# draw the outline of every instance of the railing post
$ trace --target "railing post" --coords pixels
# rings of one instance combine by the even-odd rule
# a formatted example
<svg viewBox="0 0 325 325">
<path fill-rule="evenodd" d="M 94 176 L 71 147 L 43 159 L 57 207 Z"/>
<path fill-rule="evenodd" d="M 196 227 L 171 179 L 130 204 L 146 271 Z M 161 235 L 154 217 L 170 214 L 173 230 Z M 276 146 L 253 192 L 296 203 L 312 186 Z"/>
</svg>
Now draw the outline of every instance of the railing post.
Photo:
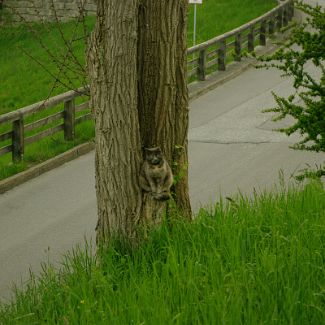
<svg viewBox="0 0 325 325">
<path fill-rule="evenodd" d="M 270 17 L 269 24 L 269 35 L 270 35 L 274 34 L 275 30 L 275 28 L 274 17 L 272 17 L 274 16 Z"/>
<path fill-rule="evenodd" d="M 260 31 L 259 41 L 260 45 L 265 46 L 266 44 L 266 22 L 265 20 L 261 22 Z"/>
<path fill-rule="evenodd" d="M 283 10 L 283 26 L 287 26 L 289 21 L 289 11 L 288 13 L 289 7 L 284 7 Z"/>
<path fill-rule="evenodd" d="M 226 40 L 223 40 L 219 42 L 218 57 L 218 70 L 221 71 L 225 71 L 226 69 Z"/>
<path fill-rule="evenodd" d="M 294 15 L 294 9 L 295 11 L 294 7 L 294 3 L 295 2 L 291 1 L 288 6 L 288 20 L 291 21 Z"/>
<path fill-rule="evenodd" d="M 252 26 L 250 30 L 250 33 L 248 35 L 248 52 L 253 52 L 254 50 L 254 43 L 255 37 L 254 28 L 256 27 Z"/>
<path fill-rule="evenodd" d="M 12 126 L 13 126 L 12 139 L 12 158 L 13 162 L 18 162 L 22 160 L 23 159 L 24 151 L 24 124 L 22 116 L 20 119 L 13 121 Z"/>
<path fill-rule="evenodd" d="M 74 139 L 75 129 L 75 103 L 74 98 L 70 100 L 65 102 L 64 105 L 64 139 L 70 141 Z"/>
<path fill-rule="evenodd" d="M 278 10 L 277 19 L 277 29 L 280 30 L 281 30 L 281 29 L 283 26 L 283 10 L 282 8 Z"/>
<path fill-rule="evenodd" d="M 205 68 L 206 64 L 206 60 L 205 49 L 201 49 L 199 53 L 198 66 L 198 72 L 197 77 L 198 75 L 198 80 L 203 81 L 205 80 L 206 74 Z"/>
<path fill-rule="evenodd" d="M 241 47 L 242 49 L 241 35 L 239 32 L 237 35 L 236 33 L 235 40 L 235 55 L 234 60 L 237 61 L 241 61 Z"/>
</svg>

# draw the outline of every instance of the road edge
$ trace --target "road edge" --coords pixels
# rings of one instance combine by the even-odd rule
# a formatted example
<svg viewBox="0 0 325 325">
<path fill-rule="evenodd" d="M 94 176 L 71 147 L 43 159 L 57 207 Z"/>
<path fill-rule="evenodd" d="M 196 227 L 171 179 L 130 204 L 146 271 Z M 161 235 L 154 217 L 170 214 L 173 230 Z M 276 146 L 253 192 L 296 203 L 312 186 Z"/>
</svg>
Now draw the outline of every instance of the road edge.
<svg viewBox="0 0 325 325">
<path fill-rule="evenodd" d="M 77 146 L 69 150 L 42 163 L 36 165 L 24 171 L 5 179 L 0 181 L 0 194 L 2 194 L 13 188 L 41 175 L 66 163 L 88 153 L 94 149 L 95 145 L 93 141 L 91 141 Z"/>
</svg>

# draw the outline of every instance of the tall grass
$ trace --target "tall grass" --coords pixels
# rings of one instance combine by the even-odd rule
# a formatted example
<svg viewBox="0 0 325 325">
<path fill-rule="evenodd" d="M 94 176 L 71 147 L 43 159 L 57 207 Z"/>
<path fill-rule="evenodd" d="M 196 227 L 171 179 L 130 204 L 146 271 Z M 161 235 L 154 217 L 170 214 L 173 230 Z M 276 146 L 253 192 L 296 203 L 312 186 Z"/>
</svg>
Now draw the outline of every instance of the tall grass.
<svg viewBox="0 0 325 325">
<path fill-rule="evenodd" d="M 131 251 L 114 244 L 96 260 L 88 250 L 78 249 L 66 257 L 59 274 L 49 267 L 39 280 L 29 283 L 27 292 L 17 292 L 15 303 L 0 306 L 0 323 L 7 324 L 251 324 L 325 324 L 325 191 L 320 183 L 308 185 L 302 190 L 281 191 L 277 194 L 256 195 L 254 201 L 243 198 L 231 203 L 219 202 L 213 211 L 201 210 L 194 223 L 175 222 L 172 228 L 165 225 L 153 231 L 137 250 Z"/>
</svg>

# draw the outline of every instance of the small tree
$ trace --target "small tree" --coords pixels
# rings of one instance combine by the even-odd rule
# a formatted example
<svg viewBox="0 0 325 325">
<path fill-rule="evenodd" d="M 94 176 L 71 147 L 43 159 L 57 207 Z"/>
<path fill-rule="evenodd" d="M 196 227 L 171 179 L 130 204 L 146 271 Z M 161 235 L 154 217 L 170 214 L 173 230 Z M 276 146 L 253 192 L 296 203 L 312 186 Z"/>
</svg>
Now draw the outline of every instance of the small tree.
<svg viewBox="0 0 325 325">
<path fill-rule="evenodd" d="M 277 52 L 270 56 L 258 58 L 265 63 L 261 67 L 275 67 L 284 72 L 284 76 L 293 76 L 295 92 L 287 98 L 273 94 L 277 104 L 277 107 L 265 110 L 267 112 L 273 112 L 277 113 L 273 121 L 281 120 L 287 116 L 291 116 L 295 119 L 295 123 L 290 127 L 278 129 L 278 131 L 283 132 L 290 135 L 297 131 L 304 136 L 302 140 L 293 146 L 294 149 L 317 151 L 325 152 L 325 67 L 324 63 L 325 53 L 325 10 L 320 6 L 313 7 L 300 1 L 296 1 L 296 7 L 307 14 L 306 22 L 294 28 L 288 41 Z M 312 63 L 316 71 L 315 73 L 311 73 L 306 69 L 307 65 Z M 325 171 L 324 167 L 318 173 L 318 175 L 324 175 Z"/>
</svg>

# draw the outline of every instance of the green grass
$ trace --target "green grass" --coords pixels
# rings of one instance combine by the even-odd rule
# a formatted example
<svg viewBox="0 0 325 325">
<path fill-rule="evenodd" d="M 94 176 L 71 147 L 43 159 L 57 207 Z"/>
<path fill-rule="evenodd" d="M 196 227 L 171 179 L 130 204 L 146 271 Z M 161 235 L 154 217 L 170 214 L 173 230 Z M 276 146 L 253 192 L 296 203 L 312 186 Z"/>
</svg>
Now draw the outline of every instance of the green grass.
<svg viewBox="0 0 325 325">
<path fill-rule="evenodd" d="M 16 301 L 6 305 L 0 305 L 0 324 L 15 324 L 197 324 L 325 324 L 325 190 L 319 182 L 307 186 L 301 191 L 291 189 L 288 193 L 281 191 L 277 194 L 264 193 L 251 200 L 242 197 L 233 203 L 219 202 L 212 211 L 201 210 L 194 223 L 177 221 L 171 229 L 165 225 L 151 233 L 138 249 L 131 251 L 123 248 L 115 243 L 96 260 L 88 250 L 78 249 L 66 256 L 60 273 L 48 266 L 41 277 L 30 281 L 26 292 L 16 291 Z"/>
<path fill-rule="evenodd" d="M 5 86 L 0 87 L 0 114 L 29 105 L 44 99 L 49 95 L 55 80 L 49 75 L 35 62 L 28 57 L 21 49 L 26 51 L 50 70 L 54 75 L 58 75 L 58 67 L 40 45 L 37 37 L 24 26 L 18 27 L 7 27 L 1 26 L 0 33 L 0 84 Z M 204 0 L 204 5 L 197 5 L 197 41 L 202 42 L 237 27 L 266 12 L 276 5 L 276 1 L 272 0 Z M 67 51 L 56 25 L 57 24 L 32 24 L 32 27 L 39 36 L 45 46 L 50 49 L 56 57 L 65 56 Z M 75 22 L 61 24 L 64 33 L 68 40 L 74 32 L 77 38 L 83 36 L 82 27 L 79 23 L 75 33 Z M 84 40 L 74 42 L 74 52 L 83 66 L 85 49 Z M 188 45 L 192 46 L 193 28 L 193 6 L 190 4 L 188 35 Z M 52 96 L 67 90 L 59 83 L 51 93 Z M 94 18 L 88 18 L 87 23 L 89 31 L 94 24 Z M 80 85 L 80 79 L 77 74 L 72 77 L 77 78 L 72 86 L 76 87 Z"/>
<path fill-rule="evenodd" d="M 52 23 L 44 25 L 36 24 L 31 25 L 37 36 L 33 33 L 25 26 L 15 27 L 11 26 L 7 27 L 1 27 L 0 34 L 0 82 L 3 86 L 0 91 L 0 114 L 32 104 L 45 99 L 49 96 L 53 96 L 68 90 L 59 83 L 55 83 L 55 79 L 51 76 L 36 62 L 25 54 L 26 51 L 36 60 L 49 70 L 53 75 L 58 76 L 66 83 L 68 82 L 64 75 L 59 73 L 59 68 L 57 64 L 53 62 L 54 58 L 62 62 L 67 52 L 56 25 Z M 82 40 L 73 43 L 74 53 L 83 66 L 84 64 L 84 45 Z M 81 85 L 81 78 L 78 73 L 72 73 L 66 68 L 65 72 L 73 82 L 70 86 L 75 88 Z M 74 34 L 75 26 L 74 22 L 61 24 L 64 33 L 68 39 Z M 44 46 L 50 50 L 54 57 L 50 57 L 45 49 L 39 43 L 38 37 L 41 39 Z M 77 38 L 82 36 L 82 27 L 79 25 L 75 34 Z M 70 58 L 70 68 L 74 70 L 78 69 Z M 90 26 L 94 19 L 89 22 Z"/>
<path fill-rule="evenodd" d="M 54 60 L 62 61 L 67 54 L 66 46 L 61 38 L 59 29 L 55 23 L 47 24 L 31 24 L 32 32 L 25 26 L 14 27 L 10 26 L 1 26 L 0 33 L 0 86 L 0 115 L 8 112 L 35 103 L 68 90 L 62 84 L 55 82 L 55 78 L 46 72 L 35 60 L 39 62 L 55 76 L 59 78 L 71 88 L 76 88 L 86 82 L 81 74 L 72 72 L 81 69 L 70 57 L 68 67 L 60 72 L 59 65 Z M 197 24 L 197 41 L 202 42 L 232 29 L 262 14 L 276 5 L 276 0 L 205 0 L 203 5 L 198 5 Z M 26 146 L 24 162 L 17 165 L 11 163 L 10 155 L 0 156 L 0 180 L 25 169 L 37 162 L 43 161 L 41 156 L 50 158 L 79 143 L 90 140 L 91 138 L 79 135 L 85 134 L 90 135 L 94 133 L 88 123 L 81 127 L 74 142 L 61 142 L 62 135 L 57 135 L 34 146 Z M 81 66 L 85 65 L 85 46 L 83 36 L 83 28 L 81 24 L 76 25 L 74 21 L 61 24 L 63 33 L 68 41 L 72 36 L 80 40 L 73 42 L 73 51 Z M 26 119 L 26 123 L 36 120 L 57 112 L 61 108 L 54 108 Z M 193 16 L 193 8 L 191 4 L 189 13 L 188 44 L 192 46 Z M 11 129 L 11 124 L 0 125 L 0 134 Z M 89 17 L 87 21 L 87 29 L 91 30 L 96 19 Z M 0 147 L 7 145 L 9 141 L 0 143 Z M 49 49 L 53 56 L 49 56 L 46 49 Z M 31 59 L 25 52 L 26 52 L 36 60 Z M 40 46 L 40 39 L 44 46 Z"/>
<path fill-rule="evenodd" d="M 197 30 L 196 43 L 198 44 L 231 30 L 244 24 L 270 10 L 277 5 L 277 2 L 273 0 L 203 0 L 203 5 L 197 5 Z M 188 41 L 189 47 L 193 45 L 193 18 L 194 6 L 190 4 L 190 10 L 188 24 Z"/>
</svg>

